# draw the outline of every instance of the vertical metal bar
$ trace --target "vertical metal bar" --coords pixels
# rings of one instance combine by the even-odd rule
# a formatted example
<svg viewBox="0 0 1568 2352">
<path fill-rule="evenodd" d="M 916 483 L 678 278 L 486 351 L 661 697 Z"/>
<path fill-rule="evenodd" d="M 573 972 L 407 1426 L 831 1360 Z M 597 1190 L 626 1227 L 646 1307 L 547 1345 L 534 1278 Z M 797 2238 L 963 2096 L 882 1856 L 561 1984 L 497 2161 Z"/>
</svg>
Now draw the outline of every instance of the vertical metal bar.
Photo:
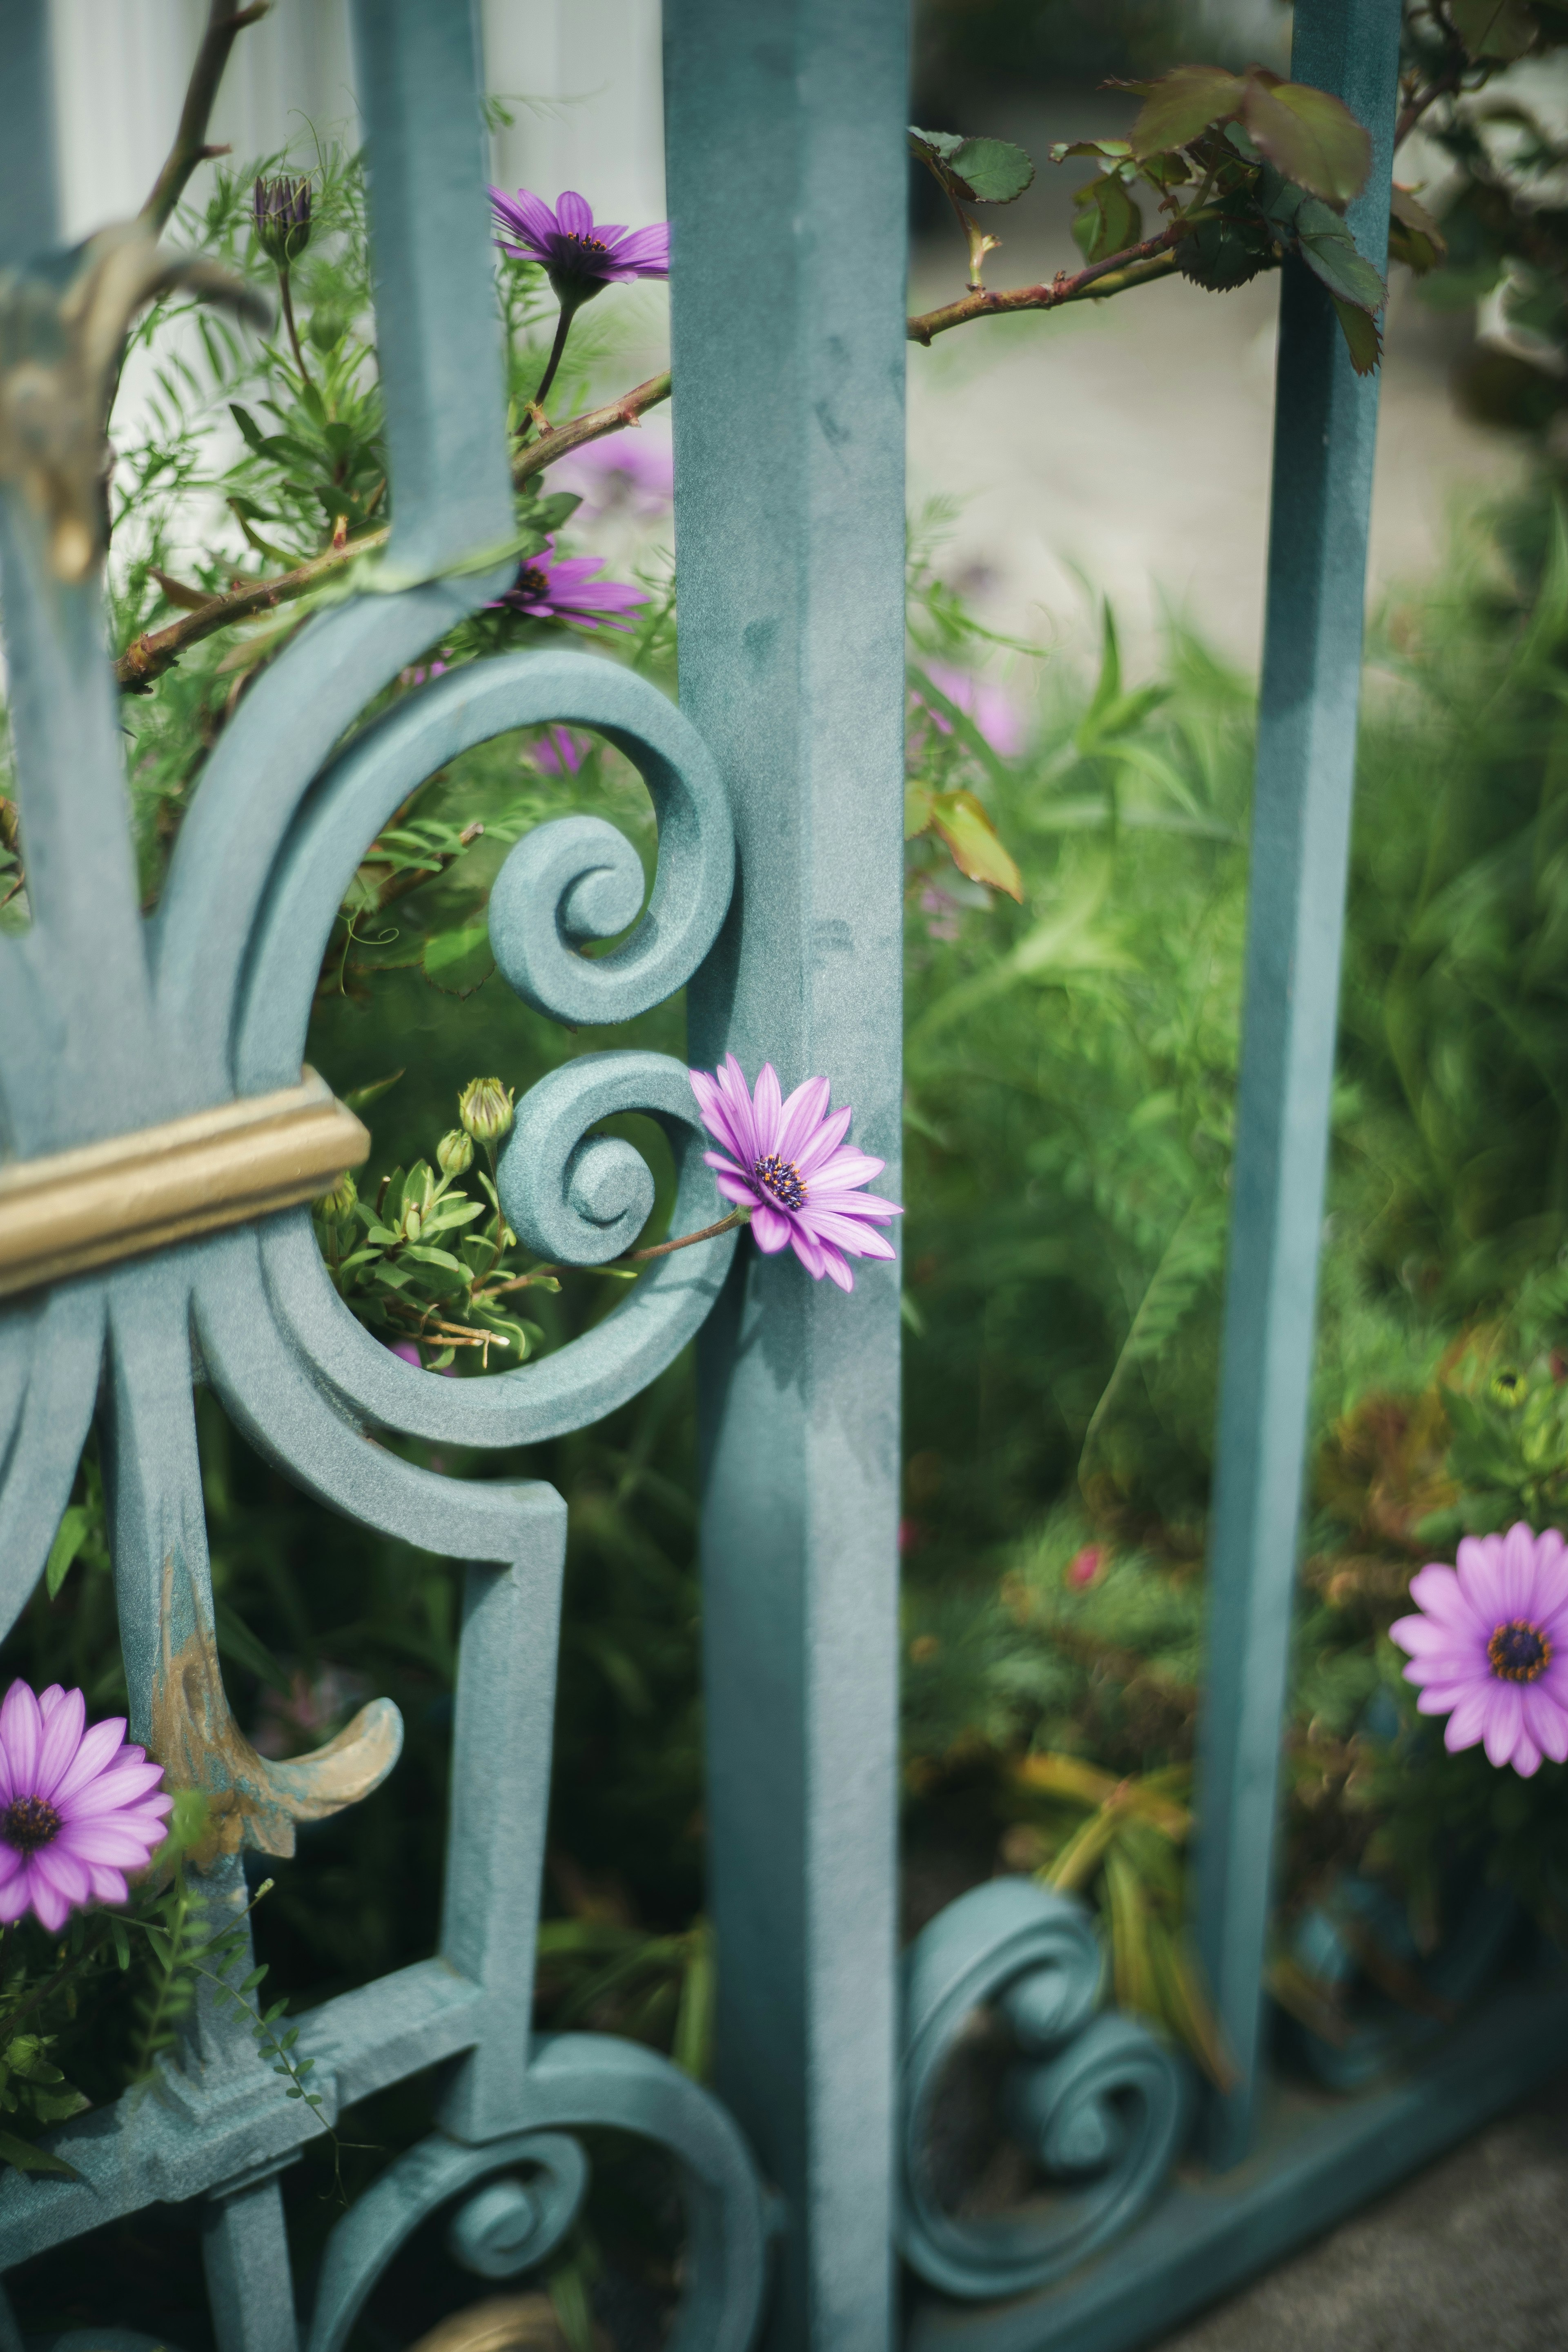
<svg viewBox="0 0 1568 2352">
<path fill-rule="evenodd" d="M 741 878 L 722 940 L 689 992 L 690 1055 L 707 1068 L 732 1049 L 752 1080 L 768 1059 L 786 1089 L 818 1073 L 854 1108 L 857 1139 L 897 1171 L 900 1146 L 906 30 L 903 0 L 781 0 L 763 10 L 720 0 L 667 0 L 665 17 L 682 702 L 717 753 L 733 798 Z M 773 2342 L 874 2352 L 890 2330 L 895 1831 L 898 1293 L 893 1268 L 868 1265 L 850 1297 L 746 1245 L 699 1350 L 704 1438 L 703 1559 L 710 1887 L 719 1952 L 718 2084 L 784 2197 L 787 2213 Z"/>
<path fill-rule="evenodd" d="M 293 2305 L 287 2235 L 279 2184 L 275 2175 L 209 2203 L 203 2222 L 204 2264 L 218 2352 L 298 2352 L 299 2334 Z"/>
<path fill-rule="evenodd" d="M 5 60 L 0 81 L 0 268 L 12 266 L 52 246 L 58 236 L 57 162 L 47 0 L 0 0 L 0 57 Z"/>
<path fill-rule="evenodd" d="M 501 338 L 493 295 L 481 101 L 484 88 L 477 0 L 354 0 L 356 58 L 366 128 L 377 334 L 395 507 L 391 561 L 416 577 L 503 540 L 511 529 L 511 500 L 507 471 Z"/>
<path fill-rule="evenodd" d="M 1264 1961 L 1301 1492 L 1354 767 L 1365 564 L 1379 379 L 1354 375 L 1327 292 L 1302 265 L 1288 262 L 1282 286 L 1265 647 L 1254 811 L 1244 1019 L 1215 1497 L 1200 1790 L 1199 1939 L 1241 2084 L 1211 2111 L 1209 2153 L 1221 2167 L 1239 2161 L 1248 2147 L 1257 2096 Z M 1299 0 L 1291 78 L 1334 91 L 1372 131 L 1374 158 L 1366 189 L 1348 215 L 1362 248 L 1381 263 L 1385 251 L 1397 76 L 1400 0 Z"/>
</svg>

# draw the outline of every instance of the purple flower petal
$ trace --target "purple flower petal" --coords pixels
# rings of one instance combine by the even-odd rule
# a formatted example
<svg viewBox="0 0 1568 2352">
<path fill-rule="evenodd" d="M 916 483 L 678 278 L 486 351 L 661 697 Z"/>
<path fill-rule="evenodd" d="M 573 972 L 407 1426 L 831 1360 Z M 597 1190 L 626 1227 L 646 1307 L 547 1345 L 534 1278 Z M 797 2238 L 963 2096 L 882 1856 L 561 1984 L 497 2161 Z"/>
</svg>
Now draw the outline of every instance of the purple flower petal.
<svg viewBox="0 0 1568 2352">
<path fill-rule="evenodd" d="M 803 1180 L 814 1178 L 832 1158 L 847 1130 L 852 1116 L 852 1107 L 845 1106 L 826 1118 L 818 1131 L 794 1158 Z"/>
<path fill-rule="evenodd" d="M 595 225 L 592 209 L 584 198 L 574 191 L 565 191 L 559 196 L 555 209 L 555 215 L 560 230 L 569 236 L 585 237 L 593 233 Z"/>
<path fill-rule="evenodd" d="M 1479 1743 L 1487 1728 L 1489 1718 L 1489 1695 L 1485 1688 L 1471 1688 L 1454 1708 L 1446 1728 L 1445 1744 L 1451 1753 Z"/>
<path fill-rule="evenodd" d="M 759 1246 L 764 1253 L 772 1255 L 781 1251 L 796 1234 L 796 1230 L 784 1213 L 767 1202 L 760 1202 L 753 1213 L 751 1228 Z"/>
<path fill-rule="evenodd" d="M 1411 1580 L 1410 1595 L 1426 1614 L 1467 1629 L 1479 1628 L 1479 1621 L 1453 1568 L 1435 1563 L 1426 1566 Z"/>
<path fill-rule="evenodd" d="M 721 1171 L 717 1178 L 717 1186 L 721 1195 L 736 1206 L 754 1208 L 763 1205 L 761 1197 L 755 1189 L 742 1179 Z"/>
<path fill-rule="evenodd" d="M 758 1145 L 758 1158 L 763 1158 L 778 1152 L 783 1105 L 782 1092 L 776 1073 L 771 1063 L 764 1063 L 759 1075 L 753 1097 L 754 1124 Z"/>
<path fill-rule="evenodd" d="M 1499 1570 L 1504 1615 L 1510 1619 L 1533 1617 L 1536 1593 L 1536 1551 L 1533 1532 L 1522 1523 L 1517 1523 L 1502 1537 Z"/>
<path fill-rule="evenodd" d="M 1555 1762 L 1568 1761 L 1568 1710 L 1555 1701 L 1541 1685 L 1525 1687 L 1521 1695 L 1525 1725 L 1530 1734 L 1545 1754 Z"/>
<path fill-rule="evenodd" d="M 12 1684 L 0 1708 L 0 1749 L 4 1749 L 8 1781 L 3 1794 L 7 1800 L 16 1795 L 35 1793 L 36 1769 L 42 1736 L 42 1724 L 37 1699 L 29 1685 L 18 1678 Z"/>
<path fill-rule="evenodd" d="M 44 1694 L 40 1702 L 43 1733 L 37 1767 L 35 1794 L 49 1801 L 78 1751 L 85 1727 L 85 1698 L 80 1690 L 73 1690 L 68 1696 L 58 1687 Z"/>
<path fill-rule="evenodd" d="M 1510 1760 L 1522 1727 L 1522 1711 L 1519 1691 L 1515 1685 L 1499 1683 L 1488 1694 L 1488 1717 L 1483 1736 L 1484 1744 L 1489 1761 L 1500 1768 Z"/>
<path fill-rule="evenodd" d="M 1463 1538 L 1458 1547 L 1457 1560 L 1459 1582 L 1477 1616 L 1490 1629 L 1506 1616 L 1501 1556 L 1501 1538 L 1494 1535 L 1482 1538 Z"/>
<path fill-rule="evenodd" d="M 813 1132 L 819 1127 L 829 1107 L 830 1083 L 825 1076 L 807 1080 L 795 1089 L 782 1106 L 776 1149 L 786 1162 L 796 1162 Z"/>
<path fill-rule="evenodd" d="M 39 1868 L 41 1856 L 35 1854 L 29 1858 L 21 1882 L 26 1890 L 26 1906 L 29 1905 L 41 1924 L 53 1934 L 63 1927 L 70 1908 L 71 1898 Z"/>
</svg>

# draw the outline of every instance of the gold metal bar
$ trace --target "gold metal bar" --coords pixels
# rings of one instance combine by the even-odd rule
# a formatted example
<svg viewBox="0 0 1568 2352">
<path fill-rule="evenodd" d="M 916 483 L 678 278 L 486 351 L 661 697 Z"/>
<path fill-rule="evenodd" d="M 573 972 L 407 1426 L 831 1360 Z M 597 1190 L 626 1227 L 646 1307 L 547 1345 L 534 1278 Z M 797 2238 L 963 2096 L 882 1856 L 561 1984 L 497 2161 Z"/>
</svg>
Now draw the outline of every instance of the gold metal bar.
<svg viewBox="0 0 1568 2352">
<path fill-rule="evenodd" d="M 370 1134 L 318 1075 L 307 1068 L 299 1086 L 245 1099 L 64 1152 L 0 1165 L 0 1299 L 315 1198 L 369 1155 Z"/>
</svg>

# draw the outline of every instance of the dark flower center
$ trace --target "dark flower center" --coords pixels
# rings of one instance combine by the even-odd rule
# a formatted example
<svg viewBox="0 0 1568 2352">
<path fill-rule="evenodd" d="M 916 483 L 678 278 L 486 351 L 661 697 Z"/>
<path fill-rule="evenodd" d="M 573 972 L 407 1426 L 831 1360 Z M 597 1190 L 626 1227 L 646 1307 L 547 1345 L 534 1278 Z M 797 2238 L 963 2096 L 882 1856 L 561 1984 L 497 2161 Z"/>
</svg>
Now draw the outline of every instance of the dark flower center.
<svg viewBox="0 0 1568 2352">
<path fill-rule="evenodd" d="M 795 1164 L 784 1162 L 775 1152 L 754 1162 L 753 1176 L 764 1191 L 785 1210 L 797 1211 L 805 1204 L 806 1190 Z"/>
<path fill-rule="evenodd" d="M 1552 1643 L 1534 1626 L 1518 1620 L 1498 1626 L 1488 1643 L 1488 1658 L 1495 1676 L 1513 1682 L 1527 1683 L 1539 1679 L 1552 1657 Z"/>
<path fill-rule="evenodd" d="M 543 569 L 534 563 L 521 567 L 513 593 L 541 599 L 548 593 L 549 584 L 548 575 Z"/>
<path fill-rule="evenodd" d="M 15 1799 L 0 1817 L 0 1839 L 26 1854 L 50 1843 L 61 1828 L 61 1818 L 52 1805 L 35 1796 L 22 1796 Z"/>
<path fill-rule="evenodd" d="M 580 257 L 591 266 L 595 258 L 607 257 L 608 248 L 602 239 L 573 234 L 564 237 L 563 242 L 573 254 Z"/>
</svg>

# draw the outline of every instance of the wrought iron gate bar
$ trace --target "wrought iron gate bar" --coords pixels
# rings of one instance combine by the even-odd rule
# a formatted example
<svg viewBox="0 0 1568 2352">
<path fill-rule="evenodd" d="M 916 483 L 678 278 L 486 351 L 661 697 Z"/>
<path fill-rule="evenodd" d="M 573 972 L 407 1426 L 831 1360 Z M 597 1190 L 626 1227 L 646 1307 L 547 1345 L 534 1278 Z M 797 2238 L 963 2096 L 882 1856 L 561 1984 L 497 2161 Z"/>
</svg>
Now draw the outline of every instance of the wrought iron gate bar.
<svg viewBox="0 0 1568 2352">
<path fill-rule="evenodd" d="M 1197 1931 L 1220 2021 L 1240 2078 L 1237 2088 L 1210 2103 L 1209 2149 L 1222 2166 L 1247 2155 L 1257 2095 L 1288 1667 L 1293 1612 L 1356 751 L 1364 588 L 1380 376 L 1355 374 L 1326 290 L 1298 259 L 1287 259 L 1281 287 L 1266 627 L 1252 826 L 1247 942 L 1199 1743 Z M 1349 214 L 1361 250 L 1384 262 L 1398 81 L 1401 0 L 1300 0 L 1294 21 L 1291 77 L 1340 96 L 1373 135 L 1371 177 Z"/>
<path fill-rule="evenodd" d="M 11 1296 L 312 1199 L 368 1156 L 371 1139 L 363 1125 L 315 1073 L 308 1071 L 300 1084 L 60 1153 L 0 1165 L 0 1297 Z"/>
</svg>

